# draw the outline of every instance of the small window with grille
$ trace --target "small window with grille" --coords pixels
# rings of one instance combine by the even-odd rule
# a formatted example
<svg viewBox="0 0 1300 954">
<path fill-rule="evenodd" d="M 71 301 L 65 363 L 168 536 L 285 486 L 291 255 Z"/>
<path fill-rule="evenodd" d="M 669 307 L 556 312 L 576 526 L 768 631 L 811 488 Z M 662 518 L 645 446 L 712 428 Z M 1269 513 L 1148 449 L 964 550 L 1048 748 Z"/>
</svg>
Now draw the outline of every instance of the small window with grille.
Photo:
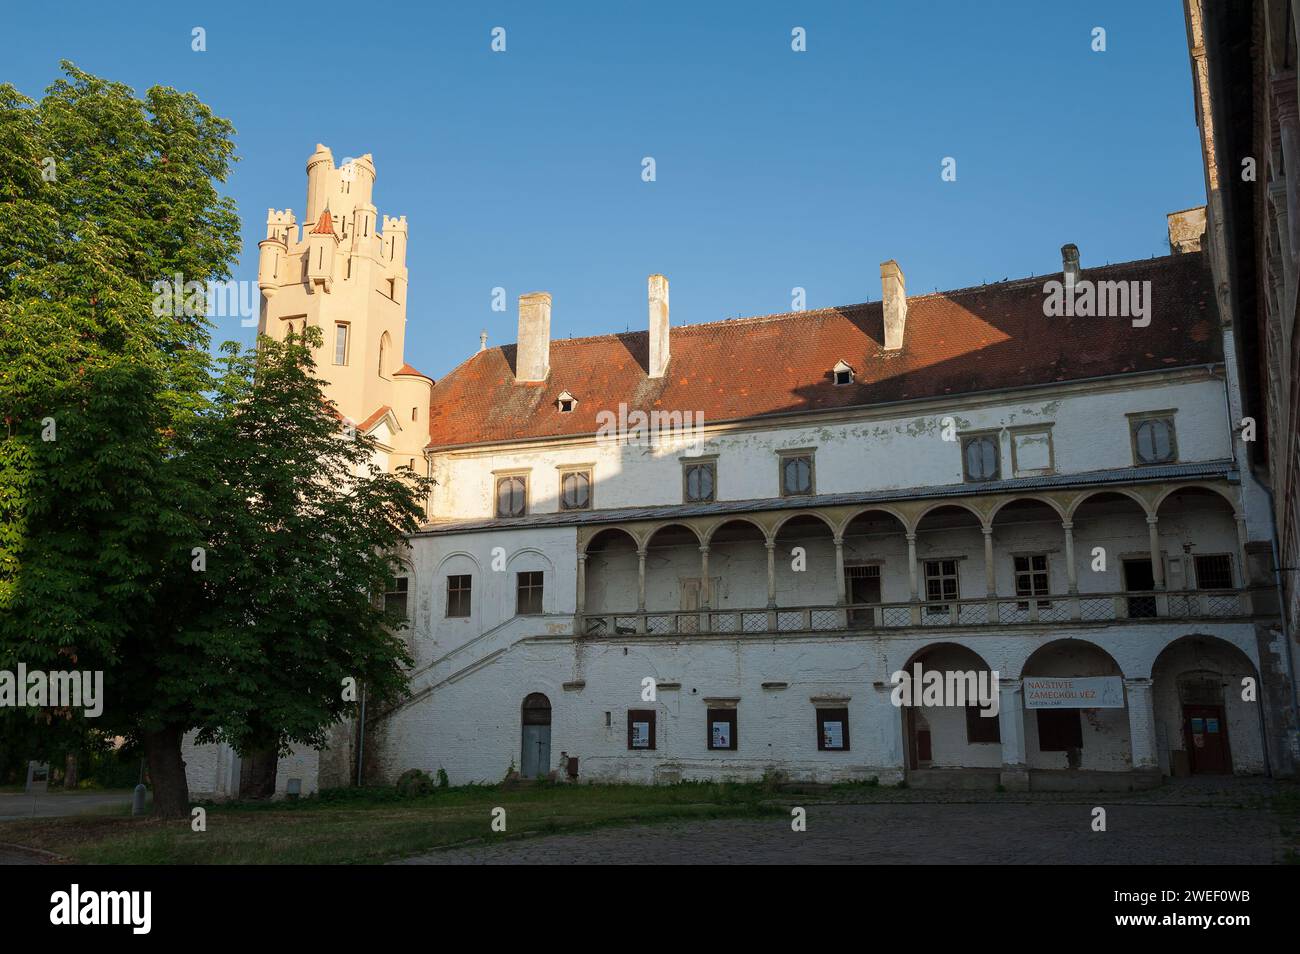
<svg viewBox="0 0 1300 954">
<path fill-rule="evenodd" d="M 999 440 L 996 434 L 966 436 L 962 441 L 964 472 L 964 479 L 968 482 L 983 482 L 997 480 L 1000 476 L 1000 453 Z"/>
<path fill-rule="evenodd" d="M 499 477 L 497 481 L 497 501 L 496 512 L 498 517 L 515 517 L 525 515 L 527 508 L 527 481 L 525 477 L 520 475 Z"/>
<path fill-rule="evenodd" d="M 562 510 L 580 510 L 591 509 L 591 479 L 589 471 L 572 471 L 561 474 L 561 493 L 560 504 Z"/>
<path fill-rule="evenodd" d="M 1195 568 L 1197 588 L 1202 590 L 1233 589 L 1234 587 L 1231 558 L 1226 554 L 1200 555 L 1195 557 Z"/>
<path fill-rule="evenodd" d="M 1178 458 L 1173 416 L 1152 416 L 1150 417 L 1136 417 L 1131 419 L 1131 431 L 1134 457 L 1137 464 L 1146 465 L 1173 462 Z"/>
</svg>

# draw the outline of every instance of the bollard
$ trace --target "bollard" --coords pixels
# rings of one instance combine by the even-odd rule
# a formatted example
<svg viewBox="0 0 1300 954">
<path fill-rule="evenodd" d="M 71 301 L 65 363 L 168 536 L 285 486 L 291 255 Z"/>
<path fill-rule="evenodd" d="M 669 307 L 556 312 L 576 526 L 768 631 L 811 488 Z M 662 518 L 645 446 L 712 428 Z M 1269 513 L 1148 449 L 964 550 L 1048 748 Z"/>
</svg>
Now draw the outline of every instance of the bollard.
<svg viewBox="0 0 1300 954">
<path fill-rule="evenodd" d="M 147 791 L 145 784 L 138 784 L 134 789 L 132 805 L 132 815 L 136 816 L 144 814 Z"/>
</svg>

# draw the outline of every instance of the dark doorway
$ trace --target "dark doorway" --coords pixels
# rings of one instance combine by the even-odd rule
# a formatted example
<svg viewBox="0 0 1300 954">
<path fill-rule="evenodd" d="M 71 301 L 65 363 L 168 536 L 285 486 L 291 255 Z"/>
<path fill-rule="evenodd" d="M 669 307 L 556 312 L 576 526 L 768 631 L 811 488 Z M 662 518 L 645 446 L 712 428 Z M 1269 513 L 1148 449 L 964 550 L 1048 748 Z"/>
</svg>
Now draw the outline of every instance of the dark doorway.
<svg viewBox="0 0 1300 954">
<path fill-rule="evenodd" d="M 1222 706 L 1194 705 L 1186 704 L 1183 708 L 1185 734 L 1191 769 L 1194 774 L 1229 774 L 1232 769 L 1224 710 Z"/>
<path fill-rule="evenodd" d="M 880 564 L 870 565 L 851 565 L 845 567 L 846 594 L 848 603 L 856 607 L 849 610 L 849 625 L 858 628 L 871 627 L 874 623 L 874 611 L 871 607 L 877 605 L 881 602 Z"/>
<path fill-rule="evenodd" d="M 551 708 L 549 700 L 543 693 L 532 693 L 524 700 L 521 711 L 522 735 L 520 776 L 531 779 L 547 775 L 550 764 Z"/>
<path fill-rule="evenodd" d="M 1146 592 L 1155 590 L 1153 570 L 1150 559 L 1130 559 L 1123 561 L 1123 584 L 1126 592 Z M 1151 618 L 1157 616 L 1155 597 L 1140 597 L 1128 597 L 1128 618 Z"/>
</svg>

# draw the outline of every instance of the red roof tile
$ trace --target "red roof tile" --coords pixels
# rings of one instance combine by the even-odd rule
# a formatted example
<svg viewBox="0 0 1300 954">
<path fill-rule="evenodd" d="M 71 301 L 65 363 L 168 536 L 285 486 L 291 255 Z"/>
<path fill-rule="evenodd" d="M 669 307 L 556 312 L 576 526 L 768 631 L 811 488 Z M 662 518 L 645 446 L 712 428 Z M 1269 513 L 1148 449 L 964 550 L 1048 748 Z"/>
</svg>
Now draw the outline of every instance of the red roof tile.
<svg viewBox="0 0 1300 954">
<path fill-rule="evenodd" d="M 357 430 L 365 433 L 391 411 L 391 406 L 384 405 L 379 408 L 357 426 Z"/>
<path fill-rule="evenodd" d="M 312 229 L 310 234 L 322 234 L 331 235 L 335 234 L 334 232 L 331 213 L 327 210 L 323 211 L 317 225 Z"/>
<path fill-rule="evenodd" d="M 1045 318 L 1043 285 L 1060 274 L 909 298 L 903 349 L 885 353 L 881 302 L 680 327 L 671 330 L 671 361 L 663 379 L 646 378 L 647 332 L 551 341 L 549 380 L 540 384 L 516 384 L 513 374 L 516 346 L 510 345 L 478 352 L 434 385 L 430 418 L 430 447 L 596 433 L 598 412 L 626 403 L 629 409 L 703 412 L 706 424 L 797 411 L 845 408 L 1222 361 L 1212 282 L 1202 253 L 1186 254 L 1083 270 L 1082 279 L 1151 281 L 1151 323 L 1145 328 L 1133 327 L 1130 319 L 1110 317 Z M 841 358 L 856 369 L 854 383 L 836 386 L 830 370 Z M 555 398 L 566 389 L 579 400 L 575 411 L 560 413 Z"/>
<path fill-rule="evenodd" d="M 414 375 L 428 378 L 431 382 L 433 379 L 417 370 L 408 363 L 404 365 L 395 373 L 401 375 Z"/>
</svg>

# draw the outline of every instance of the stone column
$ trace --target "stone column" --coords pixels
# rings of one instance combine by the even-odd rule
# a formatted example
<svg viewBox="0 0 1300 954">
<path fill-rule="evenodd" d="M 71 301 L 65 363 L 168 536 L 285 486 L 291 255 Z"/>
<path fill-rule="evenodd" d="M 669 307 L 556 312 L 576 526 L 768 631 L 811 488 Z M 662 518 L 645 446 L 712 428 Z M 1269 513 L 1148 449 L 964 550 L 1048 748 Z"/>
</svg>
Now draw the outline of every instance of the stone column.
<svg viewBox="0 0 1300 954">
<path fill-rule="evenodd" d="M 776 545 L 774 541 L 767 541 L 765 545 L 767 553 L 767 594 L 768 626 L 769 632 L 776 632 L 778 627 L 775 593 L 776 589 L 775 570 L 775 553 Z"/>
<path fill-rule="evenodd" d="M 1062 526 L 1064 534 L 1066 568 L 1067 572 L 1068 591 L 1069 595 L 1076 595 L 1078 591 L 1077 567 L 1075 557 L 1073 530 L 1073 523 L 1069 521 L 1063 521 Z"/>
<path fill-rule="evenodd" d="M 1288 70 L 1274 73 L 1271 81 L 1274 112 L 1278 123 L 1285 167 L 1288 171 L 1286 186 L 1287 192 L 1288 247 L 1282 250 L 1286 258 L 1294 258 L 1296 250 L 1300 248 L 1300 237 L 1296 231 L 1300 224 L 1300 121 L 1300 115 L 1297 111 L 1297 93 L 1295 72 Z"/>
<path fill-rule="evenodd" d="M 846 584 L 844 567 L 843 538 L 839 535 L 835 535 L 833 539 L 835 552 L 837 583 L 837 604 L 843 607 L 847 602 Z"/>
<path fill-rule="evenodd" d="M 1133 771 L 1154 776 L 1155 785 L 1159 783 L 1159 765 L 1156 747 L 1156 734 L 1151 681 L 1147 679 L 1124 679 L 1130 730 L 1130 742 Z"/>
<path fill-rule="evenodd" d="M 1158 516 L 1151 515 L 1146 518 L 1149 531 L 1149 543 L 1154 585 L 1156 590 L 1162 590 L 1166 588 L 1160 545 L 1158 526 Z"/>
<path fill-rule="evenodd" d="M 1250 587 L 1249 567 L 1247 550 L 1248 536 L 1248 530 L 1244 513 L 1235 510 L 1234 519 L 1236 524 L 1238 543 L 1238 558 L 1240 587 L 1244 590 Z M 1242 594 L 1242 612 L 1248 614 L 1253 613 L 1252 598 L 1252 593 L 1246 592 Z"/>
<path fill-rule="evenodd" d="M 991 599 L 996 598 L 996 577 L 994 561 L 993 530 L 990 526 L 982 529 L 984 544 L 984 552 L 986 595 Z"/>
<path fill-rule="evenodd" d="M 999 728 L 1002 752 L 1000 782 L 1007 791 L 1026 791 L 1030 788 L 1026 754 L 1024 723 L 1023 688 L 1020 679 L 999 678 Z"/>
<path fill-rule="evenodd" d="M 583 632 L 581 623 L 585 608 L 586 564 L 587 558 L 586 553 L 580 553 L 577 558 L 577 581 L 576 604 L 576 629 L 578 636 Z"/>
<path fill-rule="evenodd" d="M 914 626 L 920 624 L 920 615 L 918 601 L 918 573 L 916 547 L 916 532 L 907 532 L 906 537 L 908 548 L 908 557 L 911 610 L 911 620 Z"/>
<path fill-rule="evenodd" d="M 645 617 L 646 609 L 646 549 L 639 546 L 637 551 L 638 561 L 638 607 L 637 632 L 643 634 L 646 630 L 646 621 Z"/>
<path fill-rule="evenodd" d="M 711 607 L 711 600 L 709 570 L 709 545 L 701 545 L 699 549 L 701 556 L 701 584 L 700 589 L 702 609 L 707 610 Z"/>
</svg>

